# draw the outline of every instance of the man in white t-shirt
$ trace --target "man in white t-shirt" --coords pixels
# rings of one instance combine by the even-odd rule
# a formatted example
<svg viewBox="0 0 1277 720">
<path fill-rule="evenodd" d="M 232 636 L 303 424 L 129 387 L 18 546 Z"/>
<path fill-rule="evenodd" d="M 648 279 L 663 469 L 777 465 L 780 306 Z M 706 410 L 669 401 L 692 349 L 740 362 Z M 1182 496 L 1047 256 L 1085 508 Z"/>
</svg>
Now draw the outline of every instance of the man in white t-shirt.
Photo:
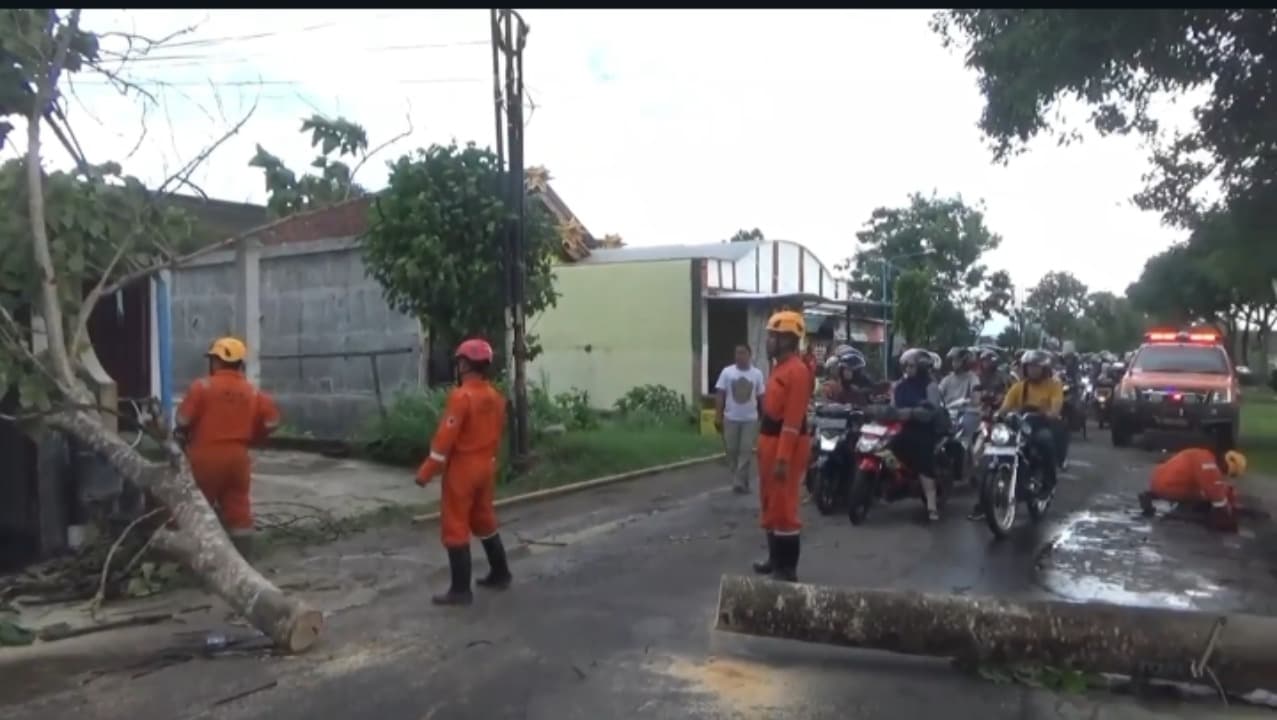
<svg viewBox="0 0 1277 720">
<path fill-rule="evenodd" d="M 735 492 L 742 494 L 749 492 L 750 477 L 759 427 L 761 401 L 765 386 L 765 380 L 761 370 L 753 366 L 751 360 L 751 351 L 748 345 L 740 344 L 735 349 L 735 363 L 723 369 L 716 383 L 716 425 L 723 436 L 727 463 L 733 474 Z"/>
</svg>

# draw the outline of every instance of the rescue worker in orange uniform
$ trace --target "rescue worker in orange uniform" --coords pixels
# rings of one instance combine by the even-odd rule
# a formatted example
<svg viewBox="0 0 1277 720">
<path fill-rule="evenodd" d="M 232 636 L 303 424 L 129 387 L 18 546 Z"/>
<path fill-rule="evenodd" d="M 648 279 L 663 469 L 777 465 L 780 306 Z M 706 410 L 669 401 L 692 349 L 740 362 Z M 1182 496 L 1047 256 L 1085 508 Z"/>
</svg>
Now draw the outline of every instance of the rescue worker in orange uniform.
<svg viewBox="0 0 1277 720">
<path fill-rule="evenodd" d="M 761 523 L 767 537 L 768 559 L 754 564 L 753 569 L 760 574 L 769 574 L 775 579 L 796 582 L 800 548 L 801 522 L 799 518 L 800 490 L 811 452 L 811 443 L 806 421 L 808 406 L 815 388 L 812 373 L 799 355 L 799 342 L 806 335 L 803 315 L 792 311 L 781 311 L 772 315 L 767 324 L 767 352 L 774 362 L 763 396 L 758 453 Z"/>
<path fill-rule="evenodd" d="M 243 372 L 247 350 L 243 342 L 233 337 L 223 337 L 214 341 L 208 351 L 209 375 L 193 382 L 176 411 L 176 429 L 179 440 L 183 442 L 196 484 L 219 515 L 233 543 L 247 560 L 251 556 L 254 525 L 251 503 L 251 464 L 248 447 L 263 440 L 278 428 L 281 419 L 273 398 L 249 383 Z"/>
<path fill-rule="evenodd" d="M 1155 514 L 1153 500 L 1158 499 L 1187 505 L 1204 511 L 1209 526 L 1220 531 L 1236 532 L 1238 528 L 1236 503 L 1234 486 L 1225 477 L 1236 478 L 1245 472 L 1247 464 L 1246 457 L 1237 451 L 1227 451 L 1223 456 L 1204 448 L 1189 448 L 1179 452 L 1153 469 L 1149 490 L 1139 494 L 1139 501 L 1144 514 L 1150 517 Z"/>
<path fill-rule="evenodd" d="M 507 589 L 512 580 L 494 509 L 494 496 L 498 465 L 497 457 L 506 419 L 506 398 L 487 380 L 494 354 L 491 344 L 481 339 L 472 339 L 461 342 L 454 356 L 458 386 L 450 392 L 443 416 L 432 440 L 429 457 L 419 468 L 415 482 L 423 487 L 442 471 L 441 514 L 442 543 L 447 550 L 451 573 L 451 585 L 447 592 L 433 597 L 432 601 L 439 605 L 467 605 L 472 602 L 470 541 L 472 534 L 480 539 L 489 563 L 489 574 L 477 581 L 478 586 L 493 589 Z"/>
</svg>

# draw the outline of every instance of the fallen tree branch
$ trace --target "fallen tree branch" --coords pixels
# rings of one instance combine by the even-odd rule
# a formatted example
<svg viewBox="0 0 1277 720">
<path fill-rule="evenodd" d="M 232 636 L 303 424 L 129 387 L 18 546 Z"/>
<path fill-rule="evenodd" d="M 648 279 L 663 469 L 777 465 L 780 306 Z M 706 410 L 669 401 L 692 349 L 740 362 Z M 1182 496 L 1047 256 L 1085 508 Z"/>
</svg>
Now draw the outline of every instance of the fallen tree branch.
<svg viewBox="0 0 1277 720">
<path fill-rule="evenodd" d="M 111 563 L 115 554 L 134 527 L 164 511 L 164 508 L 157 508 L 138 517 L 129 523 L 109 548 L 101 572 L 97 591 L 89 604 L 89 612 L 91 616 L 95 616 L 105 598 L 105 590 L 110 572 Z"/>
<path fill-rule="evenodd" d="M 152 539 L 153 546 L 174 556 L 255 627 L 270 637 L 280 650 L 293 653 L 305 651 L 317 642 L 324 626 L 323 614 L 306 603 L 288 596 L 247 563 L 234 547 L 209 504 L 196 485 L 188 462 L 180 454 L 169 464 L 148 463 L 116 434 L 107 431 L 89 415 L 79 410 L 50 415 L 49 424 L 78 438 L 119 474 L 132 479 L 170 511 L 175 529 L 160 528 Z"/>
<path fill-rule="evenodd" d="M 728 632 L 953 659 L 976 665 L 1040 665 L 1096 673 L 1195 683 L 1211 678 L 1229 693 L 1242 694 L 1277 687 L 1277 618 L 1240 614 L 1220 615 L 1191 611 L 1055 601 L 1026 601 L 881 590 L 845 589 L 774 581 L 754 577 L 724 576 L 721 581 L 717 612 L 717 629 Z"/>
</svg>

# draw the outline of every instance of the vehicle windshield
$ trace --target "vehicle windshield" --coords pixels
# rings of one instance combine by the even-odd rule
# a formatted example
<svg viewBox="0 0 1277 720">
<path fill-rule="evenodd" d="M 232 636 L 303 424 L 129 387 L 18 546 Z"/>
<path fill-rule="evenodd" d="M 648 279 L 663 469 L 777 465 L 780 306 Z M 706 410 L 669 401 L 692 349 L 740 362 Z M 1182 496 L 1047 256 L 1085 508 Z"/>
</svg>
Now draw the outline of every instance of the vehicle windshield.
<svg viewBox="0 0 1277 720">
<path fill-rule="evenodd" d="M 1142 349 L 1134 361 L 1133 369 L 1142 372 L 1179 373 L 1195 373 L 1227 375 L 1229 371 L 1228 359 L 1222 349 L 1212 346 L 1167 345 L 1169 346 L 1149 346 Z"/>
</svg>

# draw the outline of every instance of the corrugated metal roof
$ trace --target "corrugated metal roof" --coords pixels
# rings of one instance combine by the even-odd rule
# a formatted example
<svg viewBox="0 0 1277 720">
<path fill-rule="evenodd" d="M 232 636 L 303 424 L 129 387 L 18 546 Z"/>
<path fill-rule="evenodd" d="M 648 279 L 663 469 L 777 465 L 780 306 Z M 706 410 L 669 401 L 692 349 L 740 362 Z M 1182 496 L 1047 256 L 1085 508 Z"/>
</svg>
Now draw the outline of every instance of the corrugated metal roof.
<svg viewBox="0 0 1277 720">
<path fill-rule="evenodd" d="M 693 245 L 634 246 L 618 248 L 592 250 L 591 254 L 577 264 L 592 264 L 634 262 L 645 262 L 687 259 L 716 259 L 728 261 L 735 261 L 744 257 L 762 244 L 758 242 L 736 242 Z"/>
</svg>

